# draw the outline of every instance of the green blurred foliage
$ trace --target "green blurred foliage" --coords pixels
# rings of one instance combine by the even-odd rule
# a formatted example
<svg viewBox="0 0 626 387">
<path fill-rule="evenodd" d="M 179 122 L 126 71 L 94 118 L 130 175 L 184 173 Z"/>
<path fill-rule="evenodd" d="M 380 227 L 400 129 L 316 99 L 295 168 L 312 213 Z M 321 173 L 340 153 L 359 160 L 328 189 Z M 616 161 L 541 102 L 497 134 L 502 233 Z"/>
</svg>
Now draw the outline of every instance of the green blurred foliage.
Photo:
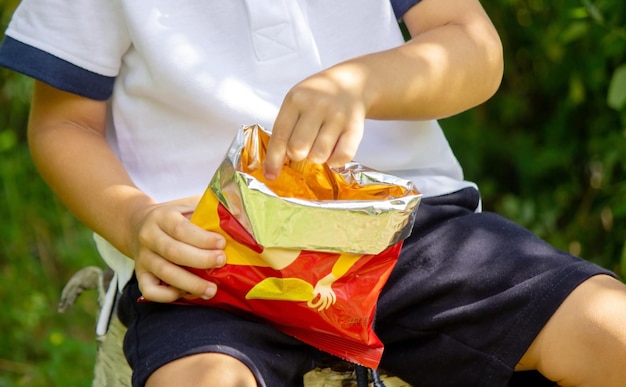
<svg viewBox="0 0 626 387">
<path fill-rule="evenodd" d="M 556 246 L 612 269 L 625 277 L 626 259 L 626 66 L 626 3 L 620 0 L 576 1 L 554 0 L 500 0 L 483 3 L 501 35 L 505 51 L 505 74 L 500 90 L 490 101 L 466 113 L 441 121 L 465 171 L 466 177 L 479 183 L 483 196 L 485 209 L 503 214 L 527 227 Z"/>
<path fill-rule="evenodd" d="M 442 124 L 469 178 L 481 186 L 485 210 L 498 212 L 529 228 L 556 246 L 579 255 L 626 276 L 626 29 L 626 4 L 621 0 L 499 0 L 483 3 L 501 35 L 505 49 L 505 76 L 500 90 L 490 101 L 465 113 L 443 120 Z M 75 308 L 62 315 L 55 311 L 62 287 L 73 272 L 86 265 L 100 263 L 92 244 L 90 233 L 56 200 L 37 174 L 26 148 L 25 131 L 32 81 L 8 70 L 0 70 L 0 273 L 0 296 L 4 302 L 0 321 L 0 386 L 89 386 L 95 351 L 94 328 L 95 294 L 82 296 Z M 4 31 L 18 0 L 0 0 L 0 30 Z"/>
<path fill-rule="evenodd" d="M 26 126 L 32 83 L 30 79 L 4 69 L 0 69 L 0 296 L 3 302 L 0 321 L 0 386 L 90 386 L 96 349 L 95 332 L 96 294 L 87 294 L 80 298 L 75 308 L 61 315 L 56 311 L 63 285 L 75 271 L 88 264 L 100 264 L 100 260 L 94 250 L 90 232 L 75 219 L 56 199 L 40 178 L 31 160 L 26 144 Z M 10 16 L 18 1 L 12 0 L 0 0 L 0 30 L 4 32 Z"/>
</svg>

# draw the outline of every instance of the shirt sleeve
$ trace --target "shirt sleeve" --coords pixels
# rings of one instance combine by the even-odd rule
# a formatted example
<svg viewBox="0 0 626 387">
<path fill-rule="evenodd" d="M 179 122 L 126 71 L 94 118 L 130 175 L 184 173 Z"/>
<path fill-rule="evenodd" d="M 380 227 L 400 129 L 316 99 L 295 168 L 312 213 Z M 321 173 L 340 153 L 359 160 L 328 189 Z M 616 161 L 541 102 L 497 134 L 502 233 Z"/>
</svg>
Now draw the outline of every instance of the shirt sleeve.
<svg viewBox="0 0 626 387">
<path fill-rule="evenodd" d="M 416 4 L 420 2 L 420 0 L 391 0 L 392 5 L 395 15 L 398 20 L 400 20 L 409 9 Z"/>
<path fill-rule="evenodd" d="M 83 0 L 76 2 L 61 0 L 23 0 L 13 15 L 0 49 L 0 65 L 27 75 L 65 91 L 98 100 L 105 100 L 110 97 L 115 79 L 119 71 L 123 55 L 129 48 L 130 44 L 119 6 L 119 2 L 114 0 Z"/>
</svg>

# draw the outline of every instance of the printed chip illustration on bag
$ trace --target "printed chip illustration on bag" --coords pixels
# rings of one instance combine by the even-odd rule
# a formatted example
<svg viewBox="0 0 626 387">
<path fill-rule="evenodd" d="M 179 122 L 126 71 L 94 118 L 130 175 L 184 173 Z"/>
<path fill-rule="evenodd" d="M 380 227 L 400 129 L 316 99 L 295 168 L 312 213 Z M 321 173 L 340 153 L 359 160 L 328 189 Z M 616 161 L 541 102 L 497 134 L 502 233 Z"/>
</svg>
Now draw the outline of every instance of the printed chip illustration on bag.
<svg viewBox="0 0 626 387">
<path fill-rule="evenodd" d="M 292 301 L 296 301 L 307 302 L 308 307 L 322 311 L 329 308 L 335 303 L 337 298 L 332 286 L 337 280 L 351 268 L 362 255 L 345 254 L 341 254 L 335 260 L 329 274 L 318 280 L 313 284 L 304 279 L 298 278 L 298 274 L 303 272 L 299 270 L 291 276 L 285 277 L 269 277 L 262 280 L 251 289 L 246 295 L 246 299 L 258 299 Z M 279 259 L 284 261 L 286 265 L 279 269 L 283 270 L 290 266 L 295 265 L 305 259 L 298 260 L 302 252 L 294 250 L 279 251 L 268 249 L 267 255 L 276 255 Z"/>
<path fill-rule="evenodd" d="M 188 268 L 191 272 L 217 283 L 218 291 L 215 297 L 209 300 L 198 299 L 181 301 L 221 308 L 267 322 L 283 332 L 322 350 L 352 362 L 376 368 L 382 355 L 383 346 L 373 330 L 376 301 L 398 257 L 403 241 L 410 233 L 421 195 L 411 182 L 370 169 L 357 163 L 351 163 L 339 169 L 304 162 L 294 163 L 287 160 L 279 178 L 267 182 L 262 173 L 262 163 L 270 134 L 257 124 L 241 128 L 192 216 L 191 221 L 205 229 L 221 233 L 226 239 L 226 265 L 218 269 L 204 270 Z"/>
</svg>

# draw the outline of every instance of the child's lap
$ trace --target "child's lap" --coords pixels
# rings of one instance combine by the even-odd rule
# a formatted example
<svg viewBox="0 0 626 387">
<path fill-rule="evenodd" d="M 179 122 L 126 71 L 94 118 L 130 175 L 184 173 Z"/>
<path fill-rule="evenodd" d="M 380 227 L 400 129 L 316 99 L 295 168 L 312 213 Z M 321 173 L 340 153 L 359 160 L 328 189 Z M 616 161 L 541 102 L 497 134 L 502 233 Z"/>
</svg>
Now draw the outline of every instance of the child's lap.
<svg viewBox="0 0 626 387">
<path fill-rule="evenodd" d="M 133 370 L 133 386 L 142 386 L 151 373 L 166 363 L 185 356 L 207 352 L 218 352 L 233 356 L 247 365 L 259 380 L 265 380 L 260 386 L 296 385 L 304 373 L 314 368 L 319 352 L 276 330 L 268 325 L 245 319 L 225 311 L 208 307 L 149 303 L 139 303 L 135 301 L 140 294 L 134 278 L 126 288 L 120 300 L 118 311 L 121 320 L 128 328 L 124 341 L 124 352 Z"/>
<path fill-rule="evenodd" d="M 416 385 L 459 386 L 505 386 L 516 364 L 544 325 L 568 294 L 583 281 L 596 274 L 609 272 L 595 265 L 555 249 L 523 228 L 495 214 L 470 212 L 471 206 L 456 206 L 451 203 L 471 203 L 471 191 L 467 190 L 425 202 L 417 212 L 424 216 L 418 219 L 414 233 L 406 242 L 400 258 L 379 300 L 378 307 L 377 332 L 386 346 L 381 367 Z"/>
<path fill-rule="evenodd" d="M 423 200 L 418 211 L 415 227 L 379 300 L 375 329 L 386 345 L 381 367 L 416 385 L 506 385 L 515 365 L 538 332 L 567 295 L 581 282 L 595 274 L 607 272 L 601 268 L 554 249 L 525 230 L 496 215 L 473 212 L 478 203 L 478 193 L 471 188 L 453 194 Z M 140 293 L 133 281 L 127 288 L 121 301 L 120 315 L 130 326 L 125 342 L 125 351 L 135 370 L 134 381 L 140 385 L 159 366 L 178 358 L 195 353 L 216 351 L 233 355 L 249 366 L 263 385 L 299 385 L 302 374 L 313 368 L 322 355 L 317 351 L 261 323 L 247 320 L 224 311 L 208 308 L 134 302 Z"/>
</svg>

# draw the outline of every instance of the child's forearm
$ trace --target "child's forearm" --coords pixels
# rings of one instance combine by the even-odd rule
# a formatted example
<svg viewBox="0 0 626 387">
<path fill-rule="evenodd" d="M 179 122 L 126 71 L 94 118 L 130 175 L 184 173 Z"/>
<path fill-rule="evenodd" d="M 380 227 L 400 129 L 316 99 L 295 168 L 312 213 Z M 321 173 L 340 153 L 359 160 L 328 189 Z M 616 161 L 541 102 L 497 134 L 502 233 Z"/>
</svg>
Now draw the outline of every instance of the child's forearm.
<svg viewBox="0 0 626 387">
<path fill-rule="evenodd" d="M 423 0 L 405 14 L 404 20 L 413 38 L 407 43 L 392 49 L 358 57 L 338 64 L 313 75 L 294 86 L 285 97 L 275 121 L 264 164 L 264 175 L 270 180 L 277 177 L 286 157 L 296 162 L 306 158 L 315 163 L 327 162 L 336 167 L 352 160 L 363 136 L 365 118 L 379 119 L 420 120 L 442 118 L 461 112 L 483 102 L 495 93 L 501 81 L 503 66 L 501 42 L 493 26 L 477 0 Z"/>
<path fill-rule="evenodd" d="M 106 102 L 92 101 L 60 91 L 38 82 L 35 87 L 29 127 L 29 143 L 33 159 L 41 174 L 51 188 L 73 214 L 89 227 L 106 238 L 125 254 L 131 256 L 131 248 L 129 238 L 133 212 L 140 208 L 153 204 L 151 199 L 134 186 L 132 181 L 106 141 L 104 134 L 104 126 L 106 111 Z"/>
<path fill-rule="evenodd" d="M 423 0 L 405 15 L 405 22 L 413 38 L 406 44 L 394 49 L 357 58 L 328 70 L 338 72 L 355 71 L 364 75 L 363 93 L 366 99 L 367 117 L 377 119 L 433 119 L 445 117 L 464 111 L 483 102 L 492 96 L 500 85 L 503 70 L 502 47 L 497 32 L 477 1 L 459 0 Z"/>
</svg>

